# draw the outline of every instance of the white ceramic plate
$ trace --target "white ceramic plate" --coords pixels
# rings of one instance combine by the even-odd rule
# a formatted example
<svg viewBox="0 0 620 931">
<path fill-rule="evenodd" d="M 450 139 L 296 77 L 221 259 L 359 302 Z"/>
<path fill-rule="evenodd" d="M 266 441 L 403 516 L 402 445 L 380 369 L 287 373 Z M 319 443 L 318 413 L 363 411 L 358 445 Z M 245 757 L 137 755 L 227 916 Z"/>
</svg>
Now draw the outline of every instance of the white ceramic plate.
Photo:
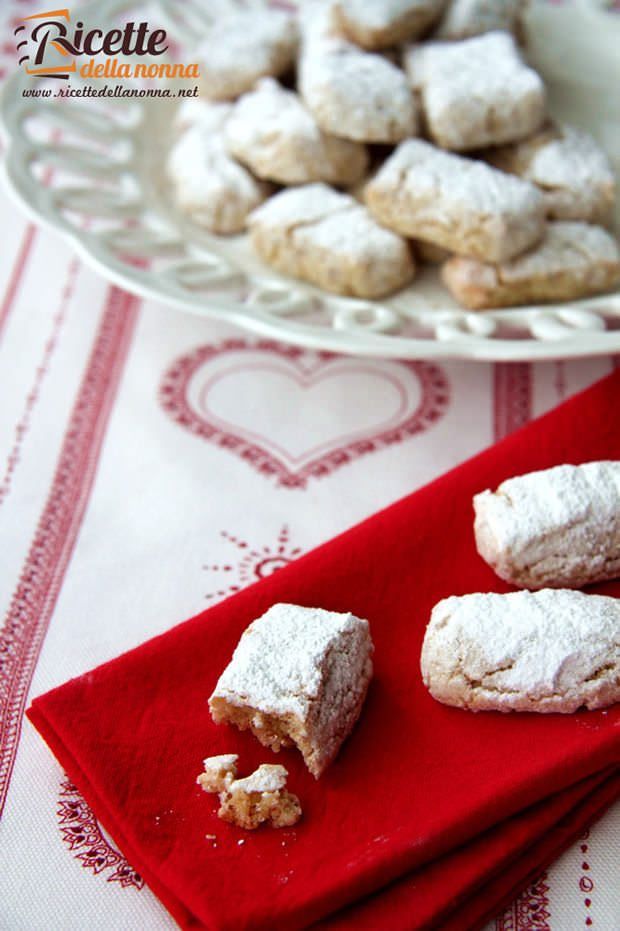
<svg viewBox="0 0 620 931">
<path fill-rule="evenodd" d="M 620 351 L 620 292 L 567 304 L 470 313 L 458 308 L 429 268 L 409 287 L 388 300 L 373 302 L 339 298 L 271 272 L 254 257 L 244 235 L 230 238 L 208 235 L 175 211 L 163 173 L 175 100 L 143 99 L 126 103 L 117 99 L 107 104 L 89 99 L 61 101 L 23 97 L 22 90 L 32 87 L 34 79 L 18 70 L 4 88 L 0 110 L 7 147 L 5 173 L 10 189 L 32 217 L 64 234 L 85 260 L 112 281 L 137 294 L 165 302 L 173 309 L 224 319 L 261 334 L 305 346 L 355 354 L 408 358 L 448 357 L 493 360 L 527 360 L 615 353 Z M 528 18 L 528 56 L 548 83 L 551 111 L 556 117 L 593 132 L 610 156 L 620 177 L 620 16 L 604 12 L 601 4 L 578 0 L 558 6 L 534 0 Z M 99 0 L 80 9 L 79 18 L 98 27 L 120 20 L 131 8 L 131 18 L 165 26 L 176 44 L 173 61 L 191 61 L 192 39 L 206 28 L 210 16 L 234 5 L 234 0 L 183 0 L 154 0 L 144 5 L 126 0 Z"/>
</svg>

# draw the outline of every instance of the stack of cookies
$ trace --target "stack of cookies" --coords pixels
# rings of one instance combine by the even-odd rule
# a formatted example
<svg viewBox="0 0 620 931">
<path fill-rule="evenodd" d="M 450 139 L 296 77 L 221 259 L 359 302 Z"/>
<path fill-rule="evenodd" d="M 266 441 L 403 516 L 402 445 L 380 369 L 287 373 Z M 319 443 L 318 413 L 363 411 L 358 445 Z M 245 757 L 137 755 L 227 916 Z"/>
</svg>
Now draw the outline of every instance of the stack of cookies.
<svg viewBox="0 0 620 931">
<path fill-rule="evenodd" d="M 258 257 L 280 273 L 302 279 L 338 294 L 377 299 L 405 287 L 416 277 L 416 262 L 440 263 L 444 282 L 461 305 L 476 309 L 545 301 L 565 301 L 609 290 L 620 281 L 620 251 L 610 231 L 615 197 L 615 177 L 606 156 L 587 133 L 549 121 L 543 81 L 526 63 L 521 45 L 524 0 L 305 0 L 296 16 L 269 8 L 233 13 L 218 21 L 201 44 L 202 96 L 181 106 L 177 118 L 178 139 L 171 150 L 167 166 L 178 206 L 209 231 L 225 235 L 248 231 Z"/>
</svg>

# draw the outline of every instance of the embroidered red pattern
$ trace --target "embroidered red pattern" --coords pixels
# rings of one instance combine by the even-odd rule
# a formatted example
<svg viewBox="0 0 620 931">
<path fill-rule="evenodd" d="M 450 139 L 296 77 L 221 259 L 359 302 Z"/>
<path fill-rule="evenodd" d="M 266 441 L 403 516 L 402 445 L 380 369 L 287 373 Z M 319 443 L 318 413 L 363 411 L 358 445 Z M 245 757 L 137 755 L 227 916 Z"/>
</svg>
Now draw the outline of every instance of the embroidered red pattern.
<svg viewBox="0 0 620 931">
<path fill-rule="evenodd" d="M 589 830 L 586 830 L 581 838 L 580 850 L 583 855 L 583 860 L 581 864 L 582 875 L 579 880 L 579 888 L 581 892 L 585 894 L 584 899 L 584 906 L 586 910 L 586 915 L 584 924 L 587 928 L 592 927 L 593 921 L 590 910 L 592 905 L 592 893 L 595 886 L 590 874 L 590 866 L 587 857 L 589 846 L 586 842 L 590 834 Z"/>
<path fill-rule="evenodd" d="M 42 385 L 49 369 L 51 359 L 58 342 L 59 335 L 64 322 L 73 293 L 80 264 L 76 258 L 69 263 L 66 280 L 61 294 L 59 306 L 52 320 L 52 331 L 45 345 L 42 359 L 36 369 L 34 380 L 25 402 L 23 412 L 15 428 L 14 435 L 14 443 L 8 457 L 5 471 L 0 483 L 0 505 L 2 505 L 10 490 L 14 474 L 20 459 L 21 450 L 24 439 L 29 429 L 33 410 L 40 396 Z"/>
<path fill-rule="evenodd" d="M 496 919 L 496 931 L 551 931 L 548 893 L 547 874 L 543 873 L 529 888 L 520 895 L 512 905 L 500 918 Z"/>
<path fill-rule="evenodd" d="M 160 402 L 165 411 L 178 423 L 196 435 L 236 454 L 263 475 L 275 478 L 280 486 L 290 488 L 305 488 L 309 478 L 319 478 L 331 474 L 338 468 L 374 451 L 395 444 L 427 429 L 442 416 L 449 403 L 450 391 L 446 375 L 439 366 L 428 362 L 402 361 L 396 363 L 414 373 L 419 382 L 421 399 L 417 409 L 399 424 L 350 441 L 317 456 L 296 469 L 259 443 L 240 435 L 220 424 L 212 423 L 198 415 L 189 404 L 187 394 L 188 386 L 194 373 L 209 360 L 226 353 L 264 352 L 297 364 L 307 356 L 307 350 L 267 340 L 253 342 L 241 339 L 230 339 L 218 345 L 202 346 L 176 360 L 164 376 L 159 393 Z M 333 353 L 321 352 L 315 354 L 319 365 L 337 358 Z"/>
<path fill-rule="evenodd" d="M 92 871 L 94 875 L 104 874 L 107 882 L 114 882 L 125 888 L 133 887 L 139 890 L 144 886 L 144 880 L 130 865 L 124 856 L 110 844 L 104 835 L 93 812 L 70 780 L 65 778 L 61 783 L 57 808 L 58 823 L 63 841 L 84 869 Z"/>
<path fill-rule="evenodd" d="M 218 588 L 204 596 L 210 601 L 236 592 L 245 586 L 265 577 L 294 560 L 302 553 L 302 549 L 291 545 L 289 528 L 285 524 L 279 532 L 275 545 L 267 544 L 260 546 L 253 546 L 248 542 L 223 530 L 220 535 L 235 549 L 240 553 L 239 557 L 204 566 L 204 570 L 219 577 Z M 225 581 L 221 581 L 223 575 Z"/>
<path fill-rule="evenodd" d="M 0 633 L 0 814 L 4 806 L 20 734 L 25 701 L 42 643 L 70 560 L 94 479 L 100 449 L 135 324 L 139 300 L 112 286 L 108 292 L 107 302 L 71 415 L 49 494 Z"/>
<path fill-rule="evenodd" d="M 532 417 L 532 366 L 528 363 L 497 363 L 494 367 L 494 438 L 498 441 L 528 423 Z"/>
</svg>

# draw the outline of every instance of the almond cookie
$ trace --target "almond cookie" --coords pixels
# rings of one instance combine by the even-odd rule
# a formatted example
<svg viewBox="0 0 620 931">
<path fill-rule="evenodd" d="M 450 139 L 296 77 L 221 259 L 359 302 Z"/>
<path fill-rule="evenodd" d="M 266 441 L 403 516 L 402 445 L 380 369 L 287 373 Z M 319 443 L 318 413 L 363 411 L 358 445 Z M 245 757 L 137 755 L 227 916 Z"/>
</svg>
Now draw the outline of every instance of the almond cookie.
<svg viewBox="0 0 620 931">
<path fill-rule="evenodd" d="M 453 40 L 468 38 L 491 31 L 504 30 L 520 35 L 523 29 L 522 18 L 528 0 L 451 0 L 445 13 L 434 35 L 438 38 Z"/>
<path fill-rule="evenodd" d="M 251 88 L 260 77 L 281 75 L 294 64 L 298 40 L 296 20 L 290 15 L 280 11 L 265 9 L 234 13 L 217 20 L 197 50 L 201 63 L 202 90 L 211 99 L 226 100 L 233 99 Z"/>
<path fill-rule="evenodd" d="M 620 700 L 620 600 L 566 590 L 545 589 L 535 593 L 477 594 L 445 598 L 434 607 L 424 640 L 421 656 L 422 677 L 432 696 L 442 703 L 475 711 L 491 710 L 571 713 L 581 708 L 594 709 L 606 707 Z"/>
<path fill-rule="evenodd" d="M 223 130 L 231 111 L 230 104 L 207 104 L 197 120 L 187 127 L 169 153 L 167 165 L 167 174 L 173 186 L 175 200 L 180 209 L 190 215 L 196 223 L 217 234 L 231 234 L 243 231 L 248 214 L 266 199 L 270 192 L 270 187 L 256 180 L 248 171 L 229 156 L 224 145 Z"/>
<path fill-rule="evenodd" d="M 615 239 L 604 228 L 578 222 L 556 221 L 548 224 L 544 238 L 539 245 L 522 255 L 494 264 L 456 256 L 448 260 L 442 268 L 442 278 L 453 295 L 463 306 L 475 310 L 532 303 L 575 300 L 612 289 L 620 280 L 620 253 Z"/>
<path fill-rule="evenodd" d="M 578 587 L 599 581 L 611 579 L 620 575 L 620 461 L 596 461 L 577 466 L 568 464 L 511 478 L 503 482 L 495 492 L 488 490 L 474 496 L 475 523 L 474 528 L 478 552 L 503 580 L 528 589 Z"/>
<path fill-rule="evenodd" d="M 383 0 L 379 3 L 366 0 L 340 0 L 334 4 L 334 19 L 339 28 L 353 42 L 367 49 L 385 48 L 416 37 L 422 34 L 436 21 L 446 5 L 445 0 Z"/>
<path fill-rule="evenodd" d="M 359 717 L 372 673 L 372 644 L 367 621 L 348 613 L 339 613 L 287 604 L 275 604 L 245 630 L 229 664 L 222 674 L 209 701 L 212 716 L 216 724 L 231 723 L 243 730 L 250 729 L 262 744 L 276 751 L 283 747 L 298 746 L 310 771 L 317 779 L 334 758 Z"/>
<path fill-rule="evenodd" d="M 457 42 L 432 42 L 412 46 L 405 52 L 405 66 L 413 87 L 420 95 L 425 120 L 429 135 L 439 145 L 450 150 L 463 151 L 515 141 L 530 135 L 542 125 L 546 115 L 545 85 L 538 74 L 522 61 L 513 37 L 506 32 L 491 32 L 484 35 Z"/>
<path fill-rule="evenodd" d="M 326 290 L 340 294 L 368 298 L 380 297 L 399 289 L 412 280 L 415 274 L 415 266 L 410 247 L 406 240 L 376 223 L 365 208 L 349 195 L 341 194 L 324 185 L 316 184 L 292 189 L 279 193 L 251 215 L 249 225 L 253 246 L 262 260 L 284 274 L 311 282 Z"/>
<path fill-rule="evenodd" d="M 320 181 L 346 186 L 359 182 L 368 167 L 367 153 L 364 145 L 323 133 L 296 94 L 283 88 L 272 78 L 260 80 L 255 90 L 243 96 L 238 100 L 226 125 L 225 134 L 228 151 L 246 165 L 259 177 L 288 185 Z"/>
<path fill-rule="evenodd" d="M 487 160 L 501 170 L 514 173 L 540 187 L 546 204 L 547 215 L 552 219 L 579 220 L 604 225 L 611 223 L 615 197 L 615 177 L 608 159 L 596 142 L 589 134 L 569 126 L 557 127 L 546 127 L 533 136 L 518 143 L 489 150 Z"/>
<path fill-rule="evenodd" d="M 536 243 L 543 235 L 545 224 L 542 194 L 533 185 L 479 162 L 445 152 L 422 140 L 411 140 L 401 144 L 387 160 L 365 189 L 366 202 L 373 215 L 384 225 L 404 235 L 430 242 L 456 253 L 494 261 L 499 261 L 517 254 Z"/>
<path fill-rule="evenodd" d="M 416 103 L 407 79 L 402 70 L 382 56 L 362 51 L 351 43 L 336 36 L 331 25 L 329 6 L 317 8 L 312 5 L 303 20 L 302 35 L 302 52 L 298 68 L 298 85 L 301 96 L 321 129 L 334 135 L 360 142 L 393 143 L 416 134 L 418 123 Z"/>
</svg>

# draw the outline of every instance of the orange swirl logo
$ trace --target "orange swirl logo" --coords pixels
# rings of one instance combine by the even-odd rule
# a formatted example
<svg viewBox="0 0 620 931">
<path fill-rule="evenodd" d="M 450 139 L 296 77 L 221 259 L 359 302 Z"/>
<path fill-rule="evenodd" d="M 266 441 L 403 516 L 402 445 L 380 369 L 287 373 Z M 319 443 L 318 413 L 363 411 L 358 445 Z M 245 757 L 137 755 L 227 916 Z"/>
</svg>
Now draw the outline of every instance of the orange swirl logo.
<svg viewBox="0 0 620 931">
<path fill-rule="evenodd" d="M 167 78 L 171 77 L 192 78 L 200 77 L 197 63 L 187 64 L 154 63 L 133 65 L 122 61 L 123 56 L 162 56 L 168 49 L 166 30 L 160 28 L 152 29 L 147 22 L 127 22 L 124 26 L 110 29 L 88 28 L 79 20 L 72 24 L 69 9 L 64 8 L 30 15 L 15 29 L 16 45 L 19 56 L 19 63 L 29 75 L 67 80 L 73 75 L 89 78 Z M 96 56 L 104 56 L 104 60 L 98 64 L 93 61 Z"/>
</svg>

